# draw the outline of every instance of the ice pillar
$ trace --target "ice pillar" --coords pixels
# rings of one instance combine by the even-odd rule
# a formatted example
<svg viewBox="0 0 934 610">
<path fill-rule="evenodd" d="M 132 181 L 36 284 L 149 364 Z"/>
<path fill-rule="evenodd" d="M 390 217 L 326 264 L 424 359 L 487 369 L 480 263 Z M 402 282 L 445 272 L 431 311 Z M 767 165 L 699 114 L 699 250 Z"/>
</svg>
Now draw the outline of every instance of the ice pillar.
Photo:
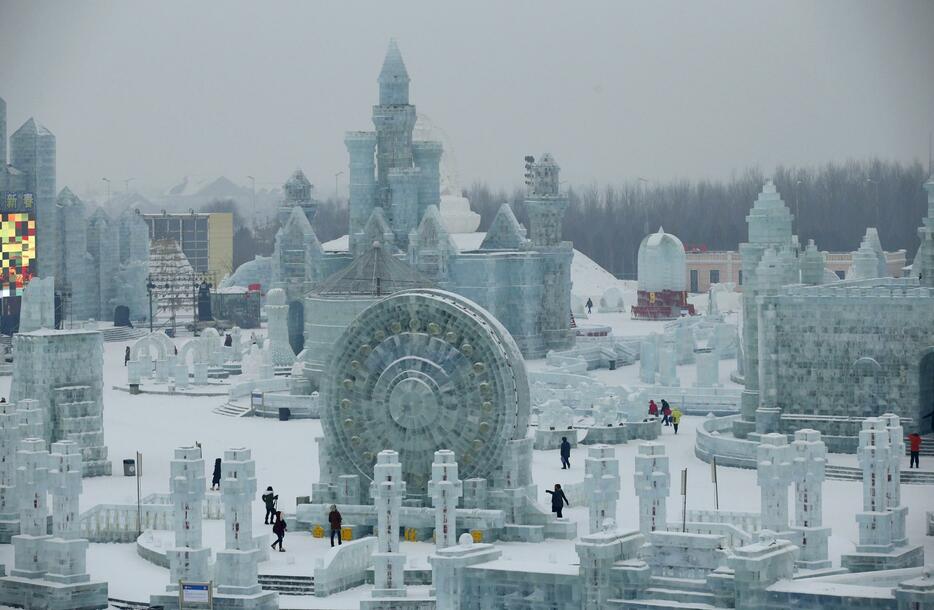
<svg viewBox="0 0 934 610">
<path fill-rule="evenodd" d="M 667 523 L 667 514 L 666 503 L 670 487 L 669 462 L 664 445 L 654 442 L 647 442 L 640 445 L 635 460 L 635 492 L 639 499 L 639 519 L 640 531 L 644 535 L 656 530 L 666 531 Z"/>
<path fill-rule="evenodd" d="M 784 435 L 775 433 L 762 435 L 760 444 L 757 449 L 757 470 L 761 499 L 761 509 L 762 529 L 777 533 L 788 531 L 789 519 L 788 488 L 792 480 L 792 449 Z"/>
<path fill-rule="evenodd" d="M 174 458 L 170 465 L 170 487 L 174 508 L 175 548 L 167 550 L 167 555 L 170 565 L 170 583 L 167 587 L 168 592 L 177 590 L 179 580 L 202 582 L 210 580 L 208 565 L 211 549 L 202 547 L 202 505 L 205 493 L 204 461 L 199 447 L 182 447 L 175 450 Z"/>
<path fill-rule="evenodd" d="M 619 561 L 637 559 L 639 549 L 643 546 L 644 537 L 636 532 L 605 531 L 581 537 L 575 548 L 580 561 L 580 572 L 583 588 L 583 599 L 580 607 L 584 610 L 602 610 L 610 605 L 609 599 L 619 596 L 612 574 L 614 564 Z"/>
<path fill-rule="evenodd" d="M 90 582 L 90 577 L 86 571 L 86 553 L 89 541 L 79 538 L 79 498 L 82 487 L 82 457 L 80 445 L 72 441 L 61 441 L 52 444 L 52 449 L 49 461 L 49 478 L 51 486 L 53 506 L 53 538 L 45 542 L 47 557 L 47 573 L 45 578 L 50 581 L 69 584 L 73 583 Z"/>
<path fill-rule="evenodd" d="M 226 450 L 221 468 L 221 490 L 224 507 L 225 525 L 225 550 L 216 553 L 215 576 L 218 597 L 235 596 L 237 606 L 245 609 L 278 608 L 278 597 L 276 593 L 263 591 L 258 583 L 257 566 L 260 556 L 252 530 L 252 504 L 256 496 L 257 486 L 254 461 L 250 450 L 245 448 L 234 448 Z"/>
<path fill-rule="evenodd" d="M 19 495 L 20 534 L 12 538 L 14 549 L 14 567 L 11 572 L 11 576 L 32 579 L 42 578 L 46 571 L 46 560 L 42 544 L 51 537 L 47 535 L 47 525 L 48 509 L 47 502 L 48 480 L 48 465 L 49 459 L 44 440 L 40 438 L 25 438 L 20 443 L 20 448 L 17 455 L 17 488 Z"/>
<path fill-rule="evenodd" d="M 651 384 L 655 384 L 657 365 L 657 345 L 655 341 L 642 341 L 640 344 L 640 380 L 644 383 Z"/>
<path fill-rule="evenodd" d="M 607 521 L 615 523 L 617 505 L 620 489 L 619 461 L 615 456 L 615 448 L 608 445 L 595 445 L 588 448 L 588 454 L 585 460 L 585 490 L 588 498 L 589 516 L 589 534 L 607 529 L 604 525 Z"/>
<path fill-rule="evenodd" d="M 349 228 L 350 250 L 355 253 L 359 245 L 357 242 L 362 235 L 366 224 L 376 203 L 375 153 L 377 141 L 376 134 L 371 132 L 350 132 L 345 135 L 345 144 L 350 157 L 349 170 Z"/>
<path fill-rule="evenodd" d="M 442 549 L 457 544 L 456 527 L 456 511 L 458 500 L 463 494 L 463 485 L 458 476 L 458 468 L 454 452 L 449 450 L 439 450 L 434 453 L 434 461 L 432 465 L 432 478 L 428 486 L 428 493 L 432 497 L 435 510 L 435 541 L 437 549 Z"/>
<path fill-rule="evenodd" d="M 19 417 L 16 411 L 16 405 L 12 403 L 0 403 L 0 533 L 5 534 L 0 537 L 0 542 L 8 542 L 7 536 L 14 528 L 19 516 L 19 502 L 16 490 L 16 482 L 17 474 L 16 463 L 17 449 L 20 443 Z"/>
<path fill-rule="evenodd" d="M 828 538 L 831 530 L 822 526 L 822 487 L 825 476 L 826 448 L 819 431 L 808 429 L 795 431 L 794 441 L 792 445 L 794 457 L 795 503 L 795 524 L 791 529 L 800 535 L 799 552 L 796 564 L 800 568 L 816 569 L 830 567 L 831 563 L 828 558 Z"/>
<path fill-rule="evenodd" d="M 402 478 L 402 469 L 397 452 L 389 450 L 379 452 L 374 470 L 374 479 L 371 485 L 371 494 L 376 508 L 377 516 L 378 553 L 373 553 L 375 586 L 372 593 L 374 597 L 402 597 L 406 595 L 403 579 L 405 556 L 400 554 L 399 529 L 400 510 L 407 486 Z"/>
</svg>

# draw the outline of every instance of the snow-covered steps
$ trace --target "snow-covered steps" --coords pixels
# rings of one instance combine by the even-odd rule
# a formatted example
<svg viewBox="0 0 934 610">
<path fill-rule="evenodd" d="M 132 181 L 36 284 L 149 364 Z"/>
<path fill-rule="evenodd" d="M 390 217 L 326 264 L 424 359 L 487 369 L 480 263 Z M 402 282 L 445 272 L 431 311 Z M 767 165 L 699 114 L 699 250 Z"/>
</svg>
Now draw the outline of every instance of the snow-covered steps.
<svg viewBox="0 0 934 610">
<path fill-rule="evenodd" d="M 704 603 L 686 602 L 682 602 L 667 600 L 645 599 L 633 600 L 609 599 L 609 607 L 616 608 L 624 608 L 636 610 L 653 610 L 663 608 L 689 610 L 723 610 L 716 606 Z"/>
<path fill-rule="evenodd" d="M 125 600 L 114 598 L 108 598 L 109 607 L 121 610 L 148 610 L 151 605 L 147 602 L 138 602 Z"/>
<path fill-rule="evenodd" d="M 283 595 L 306 596 L 311 596 L 315 594 L 314 577 L 283 575 L 259 574 L 258 581 L 263 590 L 277 592 Z"/>
<path fill-rule="evenodd" d="M 862 470 L 856 467 L 827 465 L 825 469 L 826 478 L 831 480 L 862 481 Z M 925 484 L 934 485 L 934 471 L 921 470 L 915 469 L 901 469 L 900 480 L 902 484 Z"/>
<path fill-rule="evenodd" d="M 243 406 L 228 402 L 212 410 L 213 413 L 230 417 L 242 417 L 250 412 L 249 406 Z"/>
<path fill-rule="evenodd" d="M 649 599 L 661 601 L 672 601 L 682 603 L 686 603 L 708 605 L 712 606 L 715 601 L 715 596 L 711 593 L 650 587 L 645 590 L 645 594 Z"/>
<path fill-rule="evenodd" d="M 114 342 L 129 341 L 140 338 L 148 334 L 148 328 L 114 327 L 99 329 L 105 342 Z"/>
</svg>

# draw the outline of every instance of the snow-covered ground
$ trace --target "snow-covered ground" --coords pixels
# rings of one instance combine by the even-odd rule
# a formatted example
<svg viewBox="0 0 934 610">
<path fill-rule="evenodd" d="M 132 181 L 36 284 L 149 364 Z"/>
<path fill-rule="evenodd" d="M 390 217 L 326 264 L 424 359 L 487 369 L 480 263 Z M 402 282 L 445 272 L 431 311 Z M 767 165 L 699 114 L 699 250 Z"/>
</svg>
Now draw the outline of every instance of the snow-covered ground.
<svg viewBox="0 0 934 610">
<path fill-rule="evenodd" d="M 169 462 L 175 447 L 201 442 L 208 469 L 214 458 L 222 456 L 224 448 L 244 446 L 253 449 L 260 489 L 270 484 L 281 494 L 280 505 L 287 512 L 294 512 L 296 496 L 308 495 L 318 476 L 318 458 L 314 438 L 322 433 L 319 420 L 280 421 L 254 418 L 229 418 L 211 412 L 225 399 L 214 397 L 190 398 L 144 395 L 132 396 L 111 387 L 125 382 L 124 343 L 109 343 L 105 345 L 105 434 L 116 476 L 85 479 L 80 509 L 86 510 L 99 503 L 135 503 L 136 497 L 135 479 L 122 476 L 122 459 L 143 453 L 142 494 L 168 491 Z M 139 557 L 133 544 L 90 544 L 87 567 L 94 578 L 109 581 L 111 597 L 146 601 L 150 594 L 164 590 L 169 574 Z M 681 468 L 688 468 L 688 508 L 711 508 L 715 505 L 709 466 L 694 457 L 694 431 L 701 418 L 685 417 L 677 437 L 666 427 L 660 440 L 668 448 L 674 482 Z M 829 551 L 836 565 L 841 553 L 852 550 L 858 534 L 854 515 L 861 507 L 861 487 L 859 482 L 827 481 L 824 486 L 824 521 L 833 528 Z M 290 531 L 286 538 L 287 553 L 276 553 L 259 567 L 262 573 L 310 574 L 316 561 L 330 548 L 326 540 L 314 539 L 309 532 Z M 755 471 L 723 468 L 719 474 L 721 509 L 757 511 L 760 505 Z M 934 505 L 934 491 L 930 486 L 903 485 L 902 499 L 909 507 L 908 532 L 911 542 L 925 545 L 927 556 L 934 554 L 934 540 L 924 533 L 924 511 Z M 561 471 L 557 452 L 534 452 L 532 473 L 541 490 L 557 482 L 564 484 L 582 480 L 584 449 L 576 449 L 571 456 L 572 471 Z M 506 558 L 575 563 L 573 541 L 549 540 L 542 544 L 501 543 Z M 621 465 L 622 489 L 616 522 L 623 528 L 637 528 L 637 502 L 632 488 L 635 442 L 615 449 Z M 282 607 L 355 607 L 366 587 L 321 600 L 314 598 L 283 598 Z M 622 314 L 594 314 L 594 321 L 610 323 L 614 328 L 636 334 L 661 329 L 660 323 L 635 323 Z M 638 364 L 613 371 L 598 371 L 596 377 L 613 384 L 633 382 L 638 375 Z M 410 565 L 424 567 L 431 544 L 402 542 L 402 548 L 409 556 Z M 205 540 L 216 550 L 223 548 L 222 521 L 206 521 Z M 676 522 L 681 516 L 681 500 L 675 483 L 668 504 L 669 521 Z M 579 533 L 586 531 L 586 508 L 572 507 L 565 513 L 580 524 Z M 261 503 L 257 500 L 253 521 L 257 532 L 263 531 Z M 0 562 L 12 563 L 12 546 L 0 544 Z M 690 385 L 694 367 L 686 366 L 678 368 L 684 385 Z M 735 361 L 721 363 L 721 378 L 725 383 Z M 8 395 L 10 377 L 0 378 L 0 395 Z M 831 463 L 852 463 L 851 456 L 831 456 Z M 543 360 L 528 363 L 531 370 L 543 367 Z M 541 491 L 540 503 L 546 507 L 547 497 Z"/>
</svg>

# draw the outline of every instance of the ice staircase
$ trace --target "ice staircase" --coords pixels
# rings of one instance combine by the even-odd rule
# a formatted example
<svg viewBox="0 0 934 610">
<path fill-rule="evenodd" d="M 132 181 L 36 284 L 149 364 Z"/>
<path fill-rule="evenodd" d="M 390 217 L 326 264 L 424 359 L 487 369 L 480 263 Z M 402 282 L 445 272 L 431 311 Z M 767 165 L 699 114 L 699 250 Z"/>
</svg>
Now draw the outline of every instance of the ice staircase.
<svg viewBox="0 0 934 610">
<path fill-rule="evenodd" d="M 147 602 L 138 602 L 125 600 L 114 598 L 108 598 L 109 607 L 121 610 L 148 610 L 151 605 Z"/>
<path fill-rule="evenodd" d="M 645 595 L 649 601 L 656 601 L 668 603 L 675 602 L 689 605 L 676 607 L 713 607 L 716 597 L 708 591 L 706 580 L 674 577 L 652 576 L 648 587 L 645 591 Z"/>
<path fill-rule="evenodd" d="M 858 481 L 862 481 L 862 473 L 861 469 L 856 467 L 828 465 L 825 468 L 826 478 L 831 480 Z M 899 482 L 903 484 L 923 484 L 934 485 L 934 471 L 902 468 Z"/>
<path fill-rule="evenodd" d="M 315 594 L 314 577 L 303 576 L 260 574 L 258 577 L 258 581 L 264 591 L 269 591 L 276 592 L 282 595 L 305 596 L 312 596 Z"/>
<path fill-rule="evenodd" d="M 251 410 L 249 406 L 240 406 L 228 402 L 212 410 L 212 412 L 221 415 L 231 417 L 242 417 L 248 414 Z"/>
<path fill-rule="evenodd" d="M 118 342 L 129 341 L 140 338 L 148 334 L 148 328 L 135 328 L 119 326 L 121 327 L 108 327 L 100 329 L 102 335 L 105 342 Z"/>
</svg>

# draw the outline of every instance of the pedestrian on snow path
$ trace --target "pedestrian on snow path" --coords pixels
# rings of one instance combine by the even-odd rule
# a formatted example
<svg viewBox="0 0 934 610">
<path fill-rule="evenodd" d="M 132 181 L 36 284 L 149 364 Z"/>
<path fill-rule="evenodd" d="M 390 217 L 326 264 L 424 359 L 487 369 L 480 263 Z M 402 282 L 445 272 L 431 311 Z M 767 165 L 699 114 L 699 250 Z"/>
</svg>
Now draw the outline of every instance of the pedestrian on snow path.
<svg viewBox="0 0 934 610">
<path fill-rule="evenodd" d="M 287 529 L 287 525 L 285 521 L 282 517 L 281 511 L 277 511 L 275 514 L 275 522 L 272 529 L 277 538 L 271 546 L 274 550 L 278 544 L 280 552 L 284 552 L 283 543 L 284 536 Z"/>
<path fill-rule="evenodd" d="M 588 315 L 592 313 L 593 302 L 592 302 L 591 298 L 588 297 L 586 304 Z"/>
<path fill-rule="evenodd" d="M 216 458 L 214 465 L 212 480 L 211 490 L 220 489 L 221 471 L 221 465 L 222 461 L 221 458 Z"/>
<path fill-rule="evenodd" d="M 127 365 L 130 359 L 131 354 L 131 350 L 130 346 L 126 346 L 124 358 L 124 366 L 128 366 Z"/>
<path fill-rule="evenodd" d="M 678 429 L 682 415 L 681 411 L 677 408 L 674 408 L 671 413 L 670 419 L 675 432 L 673 433 L 678 434 Z"/>
<path fill-rule="evenodd" d="M 908 436 L 909 440 L 910 460 L 909 468 L 920 469 L 919 462 L 920 450 L 922 442 L 922 437 L 916 431 Z"/>
<path fill-rule="evenodd" d="M 661 400 L 662 409 L 663 423 L 666 427 L 670 425 L 671 408 L 668 402 L 664 399 Z"/>
<path fill-rule="evenodd" d="M 571 445 L 567 439 L 567 437 L 562 437 L 562 441 L 560 445 L 560 454 L 562 465 L 562 469 L 570 469 L 570 461 L 569 461 L 571 450 Z"/>
<path fill-rule="evenodd" d="M 546 490 L 546 493 L 551 495 L 551 508 L 552 512 L 556 513 L 558 518 L 562 518 L 562 511 L 565 504 L 570 505 L 565 494 L 561 488 L 560 484 L 555 484 L 554 491 L 550 490 Z"/>
<path fill-rule="evenodd" d="M 266 514 L 263 522 L 268 525 L 272 523 L 272 519 L 276 516 L 276 503 L 279 495 L 274 494 L 272 486 L 268 486 L 265 494 L 261 496 L 266 508 Z"/>
<path fill-rule="evenodd" d="M 342 524 L 342 516 L 335 505 L 333 503 L 330 507 L 328 518 L 330 526 L 330 537 L 331 547 L 334 547 L 334 539 L 336 533 L 338 546 L 342 544 L 341 528 Z"/>
<path fill-rule="evenodd" d="M 656 417 L 658 416 L 658 407 L 654 400 L 650 400 L 649 405 L 648 411 L 649 415 Z"/>
</svg>

